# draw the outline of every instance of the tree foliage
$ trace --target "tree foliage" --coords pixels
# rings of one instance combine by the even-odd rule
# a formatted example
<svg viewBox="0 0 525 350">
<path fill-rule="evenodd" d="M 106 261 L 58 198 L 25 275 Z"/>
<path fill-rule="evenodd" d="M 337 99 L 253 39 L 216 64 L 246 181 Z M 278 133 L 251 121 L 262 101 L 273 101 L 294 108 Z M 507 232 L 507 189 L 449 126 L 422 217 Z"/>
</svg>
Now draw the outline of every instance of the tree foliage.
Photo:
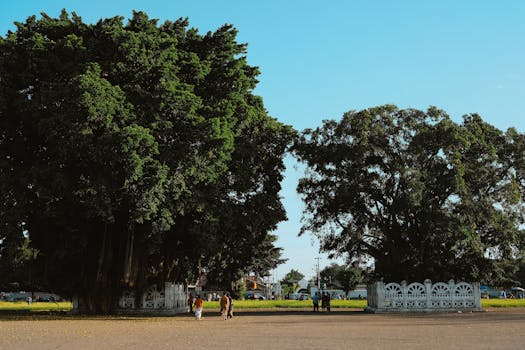
<svg viewBox="0 0 525 350">
<path fill-rule="evenodd" d="M 323 250 L 334 255 L 347 255 L 348 260 L 374 258 L 376 276 L 388 280 L 461 279 L 495 281 L 508 275 L 511 265 L 506 263 L 523 256 L 524 230 L 525 160 L 525 136 L 511 128 L 505 133 L 486 123 L 476 114 L 466 115 L 461 124 L 454 123 L 445 112 L 434 108 L 422 111 L 412 109 L 400 110 L 391 104 L 359 111 L 346 112 L 340 122 L 329 120 L 317 129 L 306 129 L 295 142 L 293 149 L 299 160 L 307 164 L 306 176 L 301 179 L 298 188 L 306 206 L 301 233 L 312 232 L 321 239 Z"/>
<path fill-rule="evenodd" d="M 519 267 L 517 271 L 516 272 L 515 279 L 516 283 L 514 283 L 514 285 L 525 286 L 525 261 L 521 261 L 520 263 L 519 261 Z"/>
<path fill-rule="evenodd" d="M 202 271 L 214 273 L 225 286 L 237 275 L 249 268 L 267 269 L 280 262 L 279 252 L 268 233 L 286 216 L 278 195 L 284 167 L 282 157 L 293 133 L 292 129 L 267 115 L 261 99 L 253 94 L 259 70 L 246 64 L 246 44 L 236 43 L 237 32 L 230 24 L 202 35 L 184 19 L 159 24 L 142 12 L 135 12 L 126 24 L 122 16 L 100 20 L 95 24 L 86 24 L 74 13 L 70 16 L 64 9 L 59 18 L 31 16 L 0 40 L 0 172 L 1 200 L 0 264 L 9 264 L 5 252 L 23 241 L 23 231 L 29 234 L 31 247 L 37 250 L 38 283 L 62 292 L 80 294 L 92 312 L 109 312 L 123 289 L 133 288 L 139 291 L 151 283 L 192 281 Z M 267 266 L 256 265 L 259 254 L 274 260 Z"/>
<path fill-rule="evenodd" d="M 302 280 L 305 276 L 300 272 L 298 270 L 292 269 L 281 279 L 280 283 L 282 287 L 282 294 L 286 296 L 290 293 L 296 292 L 295 291 L 298 285 L 298 282 Z"/>
<path fill-rule="evenodd" d="M 362 281 L 362 270 L 358 268 L 352 267 L 347 267 L 343 265 L 338 265 L 336 262 L 331 264 L 320 271 L 320 277 L 322 284 L 326 284 L 328 288 L 336 287 L 345 290 L 346 293 L 355 288 L 357 284 Z"/>
<path fill-rule="evenodd" d="M 291 284 L 296 283 L 300 281 L 305 277 L 302 273 L 297 270 L 293 269 L 292 269 L 282 278 L 281 283 L 286 284 Z"/>
</svg>

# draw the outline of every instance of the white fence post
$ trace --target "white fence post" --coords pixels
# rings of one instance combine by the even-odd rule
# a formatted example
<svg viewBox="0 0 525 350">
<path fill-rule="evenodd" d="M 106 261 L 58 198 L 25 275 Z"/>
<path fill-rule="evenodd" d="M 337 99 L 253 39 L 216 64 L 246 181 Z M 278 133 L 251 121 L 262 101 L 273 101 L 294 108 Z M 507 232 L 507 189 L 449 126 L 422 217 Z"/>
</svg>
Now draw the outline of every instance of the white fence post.
<svg viewBox="0 0 525 350">
<path fill-rule="evenodd" d="M 432 309 L 432 282 L 430 279 L 426 279 L 424 282 L 425 290 L 425 295 L 426 299 L 425 301 L 426 309 Z"/>
<path fill-rule="evenodd" d="M 451 280 L 449 280 L 448 284 L 450 291 L 450 299 L 451 307 L 454 308 L 456 307 L 455 282 L 452 278 Z"/>
<path fill-rule="evenodd" d="M 384 282 L 382 281 L 378 282 L 376 282 L 375 292 L 377 293 L 377 298 L 376 296 L 377 304 L 377 308 L 382 309 L 385 307 L 385 299 Z"/>
<path fill-rule="evenodd" d="M 408 305 L 408 300 L 407 295 L 408 297 L 407 285 L 407 281 L 403 280 L 401 283 L 401 299 L 402 297 L 401 304 L 403 309 L 407 309 Z"/>
<path fill-rule="evenodd" d="M 475 306 L 475 308 L 480 309 L 481 309 L 481 296 L 480 283 L 478 282 L 474 282 L 473 284 L 472 282 L 473 288 L 473 295 Z"/>
</svg>

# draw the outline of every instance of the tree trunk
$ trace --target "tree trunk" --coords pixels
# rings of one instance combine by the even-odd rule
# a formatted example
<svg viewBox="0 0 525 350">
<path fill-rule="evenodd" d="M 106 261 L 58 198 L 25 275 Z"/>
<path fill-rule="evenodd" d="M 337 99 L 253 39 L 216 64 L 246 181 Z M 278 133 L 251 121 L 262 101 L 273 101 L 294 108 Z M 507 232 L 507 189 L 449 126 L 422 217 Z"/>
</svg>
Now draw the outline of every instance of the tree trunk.
<svg viewBox="0 0 525 350">
<path fill-rule="evenodd" d="M 111 266 L 113 262 L 113 239 L 112 225 L 108 224 L 103 224 L 100 228 L 96 226 L 97 230 L 93 233 L 88 241 L 87 254 L 85 261 L 84 277 L 81 295 L 86 307 L 85 311 L 92 314 L 101 313 L 106 314 L 110 312 L 113 289 L 111 274 Z"/>
<path fill-rule="evenodd" d="M 126 213 L 118 216 L 115 223 L 101 225 L 100 229 L 94 232 L 88 244 L 82 295 L 86 306 L 86 312 L 94 314 L 108 314 L 114 312 L 123 291 L 129 288 L 134 288 L 141 292 L 143 285 L 137 285 L 137 281 L 144 281 L 142 279 L 140 245 L 144 243 L 144 231 L 147 227 L 129 225 L 129 215 Z"/>
</svg>

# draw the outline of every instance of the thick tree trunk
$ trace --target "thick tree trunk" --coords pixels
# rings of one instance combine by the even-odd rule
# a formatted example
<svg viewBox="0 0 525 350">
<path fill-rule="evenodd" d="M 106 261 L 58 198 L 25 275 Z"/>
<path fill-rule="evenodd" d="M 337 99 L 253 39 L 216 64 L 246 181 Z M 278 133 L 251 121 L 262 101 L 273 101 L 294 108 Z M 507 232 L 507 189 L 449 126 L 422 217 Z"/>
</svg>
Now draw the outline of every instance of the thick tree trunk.
<svg viewBox="0 0 525 350">
<path fill-rule="evenodd" d="M 82 296 L 86 306 L 86 312 L 94 314 L 108 314 L 114 312 L 123 291 L 129 288 L 134 288 L 141 292 L 143 286 L 143 274 L 141 267 L 142 256 L 140 247 L 144 242 L 144 230 L 148 229 L 143 225 L 138 226 L 129 225 L 128 215 L 120 215 L 114 224 L 101 225 L 100 229 L 94 232 L 88 243 L 87 256 L 85 263 Z"/>
<path fill-rule="evenodd" d="M 111 233 L 112 235 L 110 224 L 105 224 L 101 227 L 95 226 L 96 230 L 92 234 L 88 241 L 87 254 L 84 264 L 83 279 L 80 294 L 80 299 L 85 303 L 86 312 L 91 313 L 108 313 L 111 296 L 111 289 L 108 266 L 111 266 L 112 259 L 111 250 L 112 246 Z"/>
</svg>

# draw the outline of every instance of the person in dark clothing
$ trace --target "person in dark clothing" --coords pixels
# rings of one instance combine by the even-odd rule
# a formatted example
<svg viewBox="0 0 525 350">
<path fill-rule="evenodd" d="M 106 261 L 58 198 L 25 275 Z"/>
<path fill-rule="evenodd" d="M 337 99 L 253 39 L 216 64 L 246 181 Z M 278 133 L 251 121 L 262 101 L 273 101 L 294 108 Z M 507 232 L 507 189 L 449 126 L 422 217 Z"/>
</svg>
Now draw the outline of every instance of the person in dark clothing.
<svg viewBox="0 0 525 350">
<path fill-rule="evenodd" d="M 319 293 L 315 293 L 313 297 L 312 298 L 313 306 L 313 310 L 314 312 L 318 312 L 319 310 Z"/>
<path fill-rule="evenodd" d="M 189 308 L 189 313 L 193 313 L 194 298 L 193 297 L 192 293 L 189 293 L 188 299 L 188 303 L 190 310 Z"/>
<path fill-rule="evenodd" d="M 233 317 L 233 309 L 234 305 L 233 304 L 233 300 L 229 293 L 227 295 L 229 300 L 228 313 L 227 315 L 228 319 L 232 319 Z"/>
<path fill-rule="evenodd" d="M 324 311 L 326 309 L 329 313 L 330 311 L 330 306 L 331 298 L 329 293 L 325 292 L 322 297 L 322 307 Z"/>
<path fill-rule="evenodd" d="M 324 306 L 329 313 L 330 311 L 331 297 L 329 293 L 326 293 L 325 295 L 325 299 Z"/>
</svg>

